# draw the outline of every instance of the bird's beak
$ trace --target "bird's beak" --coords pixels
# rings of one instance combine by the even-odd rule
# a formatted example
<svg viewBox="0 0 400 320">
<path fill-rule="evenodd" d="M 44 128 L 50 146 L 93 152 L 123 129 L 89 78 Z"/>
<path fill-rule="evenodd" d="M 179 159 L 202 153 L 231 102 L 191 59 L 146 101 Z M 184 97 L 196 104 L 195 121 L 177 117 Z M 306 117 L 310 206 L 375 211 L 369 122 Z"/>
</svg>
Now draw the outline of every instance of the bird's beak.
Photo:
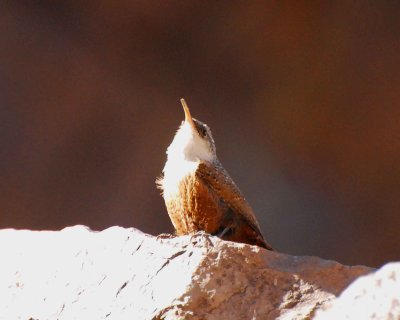
<svg viewBox="0 0 400 320">
<path fill-rule="evenodd" d="M 184 110 L 185 116 L 185 122 L 188 122 L 194 130 L 196 127 L 193 120 L 188 107 L 185 100 L 182 97 L 181 100 L 180 100 Z"/>
</svg>

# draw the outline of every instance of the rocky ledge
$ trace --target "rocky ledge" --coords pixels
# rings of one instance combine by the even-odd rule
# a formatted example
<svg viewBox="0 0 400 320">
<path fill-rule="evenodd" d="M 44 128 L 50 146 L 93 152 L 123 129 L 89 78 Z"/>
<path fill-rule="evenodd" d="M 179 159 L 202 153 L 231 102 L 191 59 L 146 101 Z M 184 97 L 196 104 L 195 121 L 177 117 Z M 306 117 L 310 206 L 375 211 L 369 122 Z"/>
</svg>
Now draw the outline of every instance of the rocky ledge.
<svg viewBox="0 0 400 320">
<path fill-rule="evenodd" d="M 157 238 L 133 229 L 113 227 L 100 232 L 94 232 L 83 226 L 76 226 L 57 231 L 0 230 L 1 271 L 0 276 L 0 319 L 119 319 L 313 319 L 341 319 L 344 313 L 348 319 L 360 319 L 360 314 L 373 316 L 367 310 L 378 310 L 378 305 L 387 307 L 378 314 L 383 317 L 392 312 L 394 320 L 400 316 L 399 303 L 386 289 L 391 288 L 399 296 L 400 264 L 393 264 L 375 273 L 373 269 L 362 266 L 348 266 L 314 257 L 300 257 L 269 251 L 253 246 L 223 241 L 215 237 L 202 233 L 191 236 L 168 238 Z M 370 273 L 353 283 L 356 278 Z"/>
</svg>

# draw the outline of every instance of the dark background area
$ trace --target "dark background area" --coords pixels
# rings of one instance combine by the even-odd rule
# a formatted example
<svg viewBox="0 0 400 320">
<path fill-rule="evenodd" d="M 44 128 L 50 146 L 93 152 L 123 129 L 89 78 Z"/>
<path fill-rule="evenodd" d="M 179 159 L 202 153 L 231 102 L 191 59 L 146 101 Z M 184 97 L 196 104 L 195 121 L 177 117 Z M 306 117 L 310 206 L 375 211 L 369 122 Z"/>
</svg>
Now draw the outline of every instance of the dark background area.
<svg viewBox="0 0 400 320">
<path fill-rule="evenodd" d="M 194 116 L 208 124 L 213 131 L 219 157 L 250 202 L 257 215 L 266 238 L 277 250 L 297 255 L 316 255 L 345 263 L 378 266 L 389 260 L 399 260 L 400 227 L 400 107 L 400 32 L 399 5 L 394 2 L 314 2 L 97 1 L 3 1 L 0 7 L 0 228 L 58 229 L 75 224 L 84 224 L 99 230 L 115 225 L 138 228 L 153 235 L 173 230 L 154 180 L 161 172 L 166 158 L 165 151 L 184 116 L 178 99 L 185 96 Z"/>
</svg>

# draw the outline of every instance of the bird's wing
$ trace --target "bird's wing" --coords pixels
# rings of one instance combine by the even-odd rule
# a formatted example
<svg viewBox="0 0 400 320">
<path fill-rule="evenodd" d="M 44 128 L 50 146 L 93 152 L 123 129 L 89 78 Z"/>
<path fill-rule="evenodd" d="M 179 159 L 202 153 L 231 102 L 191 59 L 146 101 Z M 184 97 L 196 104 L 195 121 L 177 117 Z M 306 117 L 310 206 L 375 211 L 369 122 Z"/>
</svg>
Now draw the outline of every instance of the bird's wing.
<svg viewBox="0 0 400 320">
<path fill-rule="evenodd" d="M 212 162 L 205 161 L 201 161 L 197 170 L 196 171 L 196 176 L 204 182 L 212 192 L 214 192 L 219 199 L 223 199 L 228 208 L 235 213 L 239 214 L 242 218 L 249 226 L 257 234 L 264 240 L 260 230 L 260 228 L 255 216 L 251 208 L 240 191 L 227 172 L 220 163 L 219 161 Z M 271 247 L 267 244 L 268 247 Z"/>
</svg>

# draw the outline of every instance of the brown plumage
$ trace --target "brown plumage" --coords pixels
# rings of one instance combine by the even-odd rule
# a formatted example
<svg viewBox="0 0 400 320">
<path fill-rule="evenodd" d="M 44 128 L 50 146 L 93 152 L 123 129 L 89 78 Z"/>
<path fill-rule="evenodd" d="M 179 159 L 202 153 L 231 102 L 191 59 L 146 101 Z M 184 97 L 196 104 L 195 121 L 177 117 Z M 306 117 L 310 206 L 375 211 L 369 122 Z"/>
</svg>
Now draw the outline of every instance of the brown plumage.
<svg viewBox="0 0 400 320">
<path fill-rule="evenodd" d="M 182 98 L 185 115 L 185 120 L 178 130 L 173 141 L 167 151 L 168 158 L 163 171 L 164 176 L 157 180 L 158 187 L 162 190 L 168 213 L 178 235 L 190 234 L 202 230 L 226 240 L 256 245 L 271 250 L 271 246 L 265 241 L 260 231 L 259 225 L 251 208 L 236 185 L 223 167 L 216 155 L 215 144 L 208 126 L 191 117 L 189 110 Z"/>
</svg>

